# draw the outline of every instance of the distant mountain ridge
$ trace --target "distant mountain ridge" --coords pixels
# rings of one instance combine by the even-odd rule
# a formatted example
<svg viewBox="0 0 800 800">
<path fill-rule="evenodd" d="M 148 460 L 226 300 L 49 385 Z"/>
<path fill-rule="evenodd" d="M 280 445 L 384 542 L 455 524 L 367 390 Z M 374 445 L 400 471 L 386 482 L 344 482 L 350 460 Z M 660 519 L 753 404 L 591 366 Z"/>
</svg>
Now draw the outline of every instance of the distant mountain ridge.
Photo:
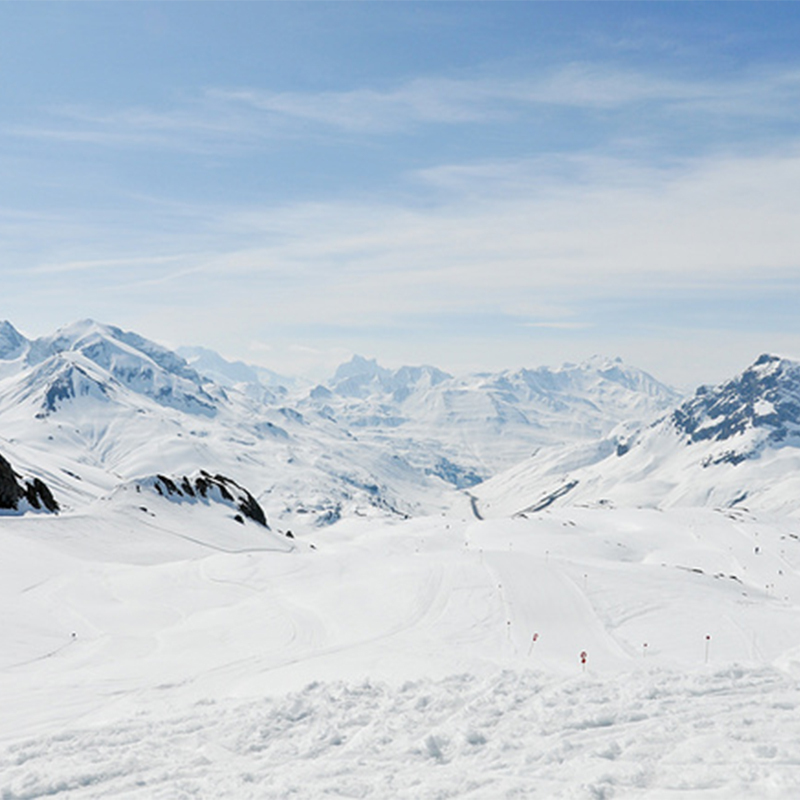
<svg viewBox="0 0 800 800">
<path fill-rule="evenodd" d="M 595 357 L 579 365 L 568 364 L 556 369 L 545 367 L 455 377 L 432 366 L 404 367 L 391 371 L 375 362 L 356 355 L 351 361 L 339 367 L 332 379 L 297 400 L 297 409 L 312 409 L 344 424 L 362 438 L 393 443 L 409 460 L 425 469 L 437 469 L 442 460 L 457 465 L 479 479 L 488 477 L 528 457 L 540 447 L 593 439 L 609 433 L 618 423 L 648 421 L 677 402 L 681 395 L 643 371 L 625 365 L 621 360 Z"/>
<path fill-rule="evenodd" d="M 53 413 L 58 403 L 89 395 L 99 399 L 108 397 L 115 385 L 122 384 L 138 394 L 145 395 L 161 405 L 210 416 L 216 413 L 214 401 L 203 388 L 200 375 L 175 353 L 134 333 L 125 332 L 115 327 L 84 320 L 60 329 L 53 335 L 32 340 L 24 339 L 7 321 L 0 330 L 0 359 L 16 362 L 17 373 L 27 367 L 36 370 L 29 382 L 31 387 L 43 388 L 42 413 Z M 106 374 L 99 374 L 91 365 L 98 367 Z"/>
<path fill-rule="evenodd" d="M 542 509 L 551 505 L 633 505 L 650 507 L 693 506 L 749 507 L 774 511 L 800 511 L 800 363 L 765 353 L 735 378 L 714 387 L 701 386 L 694 395 L 649 426 L 619 429 L 606 439 L 552 450 L 521 463 L 475 488 L 480 510 L 489 515 L 502 515 Z"/>
<path fill-rule="evenodd" d="M 582 364 L 455 377 L 433 366 L 383 367 L 374 360 L 356 356 L 338 368 L 330 380 L 315 387 L 263 385 L 258 370 L 200 348 L 185 349 L 192 361 L 135 333 L 85 319 L 43 337 L 27 340 L 8 322 L 0 324 L 0 436 L 24 444 L 26 463 L 36 467 L 37 453 L 54 491 L 73 509 L 107 492 L 109 487 L 147 475 L 186 475 L 202 470 L 227 475 L 249 487 L 276 525 L 328 524 L 347 514 L 417 514 L 468 501 L 458 494 L 541 448 L 593 440 L 625 422 L 649 420 L 673 404 L 679 395 L 644 372 L 615 360 L 595 358 Z"/>
</svg>

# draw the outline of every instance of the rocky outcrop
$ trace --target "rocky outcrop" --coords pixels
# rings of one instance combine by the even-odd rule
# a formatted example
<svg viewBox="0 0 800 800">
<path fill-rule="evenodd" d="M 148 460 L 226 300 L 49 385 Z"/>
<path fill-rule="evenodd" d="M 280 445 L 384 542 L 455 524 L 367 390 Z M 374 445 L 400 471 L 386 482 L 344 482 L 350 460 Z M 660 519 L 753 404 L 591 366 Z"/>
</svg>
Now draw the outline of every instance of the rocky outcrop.
<svg viewBox="0 0 800 800">
<path fill-rule="evenodd" d="M 211 474 L 204 470 L 189 477 L 185 476 L 177 478 L 159 474 L 148 480 L 142 481 L 145 485 L 149 484 L 157 493 L 163 497 L 181 502 L 192 502 L 213 500 L 227 504 L 244 516 L 264 527 L 268 528 L 266 516 L 262 508 L 249 491 L 235 481 L 220 474 Z"/>
<path fill-rule="evenodd" d="M 754 428 L 765 429 L 771 442 L 781 442 L 790 436 L 797 436 L 800 431 L 800 363 L 765 354 L 739 376 L 717 387 L 700 387 L 695 396 L 676 409 L 671 416 L 672 423 L 679 432 L 687 434 L 691 442 L 709 441 L 724 441 Z"/>
<path fill-rule="evenodd" d="M 0 510 L 22 512 L 30 509 L 55 513 L 59 512 L 59 504 L 54 498 L 50 490 L 42 480 L 36 477 L 25 479 L 14 471 L 11 464 L 0 454 Z"/>
</svg>

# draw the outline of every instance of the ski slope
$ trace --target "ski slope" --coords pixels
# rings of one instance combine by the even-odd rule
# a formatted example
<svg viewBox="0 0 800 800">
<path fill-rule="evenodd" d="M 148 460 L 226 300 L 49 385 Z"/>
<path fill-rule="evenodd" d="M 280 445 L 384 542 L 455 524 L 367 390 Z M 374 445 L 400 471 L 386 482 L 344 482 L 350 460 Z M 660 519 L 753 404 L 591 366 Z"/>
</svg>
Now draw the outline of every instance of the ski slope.
<svg viewBox="0 0 800 800">
<path fill-rule="evenodd" d="M 772 520 L 738 511 L 557 509 L 526 518 L 481 521 L 465 514 L 405 520 L 353 519 L 296 538 L 230 520 L 230 508 L 187 508 L 153 496 L 137 517 L 131 498 L 118 492 L 86 513 L 4 519 L 0 632 L 0 795 L 6 800 L 43 797 L 482 797 L 795 797 L 800 789 L 800 696 L 793 677 L 800 671 L 800 532 L 791 520 Z"/>
</svg>

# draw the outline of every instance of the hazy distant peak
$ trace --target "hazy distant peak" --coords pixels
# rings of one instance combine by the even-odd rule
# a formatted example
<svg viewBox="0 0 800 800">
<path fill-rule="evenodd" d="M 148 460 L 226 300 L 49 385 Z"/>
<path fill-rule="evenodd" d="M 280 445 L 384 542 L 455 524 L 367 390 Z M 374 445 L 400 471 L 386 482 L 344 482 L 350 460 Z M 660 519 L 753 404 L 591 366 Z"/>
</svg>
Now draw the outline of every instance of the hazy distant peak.
<svg viewBox="0 0 800 800">
<path fill-rule="evenodd" d="M 259 383 L 259 376 L 253 368 L 241 361 L 229 361 L 211 349 L 199 346 L 179 347 L 176 352 L 187 360 L 190 366 L 202 375 L 223 386 L 230 386 L 237 383 Z"/>
<path fill-rule="evenodd" d="M 28 340 L 18 332 L 10 322 L 3 320 L 0 323 L 0 360 L 13 360 L 21 356 L 29 344 Z"/>
<path fill-rule="evenodd" d="M 391 375 L 391 371 L 379 365 L 376 359 L 368 359 L 355 353 L 349 361 L 342 364 L 338 367 L 332 379 L 333 384 L 355 377 L 365 377 L 370 378 Z"/>
</svg>

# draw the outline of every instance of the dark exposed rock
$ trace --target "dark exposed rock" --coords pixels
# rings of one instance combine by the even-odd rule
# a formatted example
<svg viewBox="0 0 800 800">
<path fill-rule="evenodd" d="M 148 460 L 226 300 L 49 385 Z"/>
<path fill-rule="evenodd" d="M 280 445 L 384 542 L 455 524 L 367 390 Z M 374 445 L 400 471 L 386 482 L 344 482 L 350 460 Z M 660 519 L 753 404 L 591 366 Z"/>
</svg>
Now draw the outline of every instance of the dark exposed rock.
<svg viewBox="0 0 800 800">
<path fill-rule="evenodd" d="M 0 455 L 0 508 L 5 509 L 17 509 L 20 495 L 20 488 L 17 482 L 15 473 L 7 460 Z"/>
<path fill-rule="evenodd" d="M 700 386 L 694 397 L 684 403 L 672 413 L 671 420 L 677 430 L 688 435 L 690 442 L 726 440 L 751 428 L 761 428 L 769 431 L 768 440 L 777 443 L 800 431 L 800 365 L 765 354 L 739 376 L 717 387 Z M 738 463 L 732 458 L 726 458 L 732 463 Z"/>
<path fill-rule="evenodd" d="M 60 507 L 46 484 L 39 478 L 24 479 L 15 472 L 8 461 L 0 455 L 0 509 L 18 511 L 20 501 L 24 498 L 33 509 L 39 510 L 43 509 L 52 513 L 58 513 Z"/>
<path fill-rule="evenodd" d="M 182 497 L 182 493 L 175 483 L 168 477 L 160 474 L 156 476 L 165 489 L 167 494 L 171 495 L 176 494 Z"/>
<path fill-rule="evenodd" d="M 25 495 L 29 502 L 34 508 L 38 509 L 42 506 L 52 513 L 58 513 L 59 506 L 46 484 L 38 478 L 33 478 L 32 482 L 28 482 L 25 491 Z"/>
<path fill-rule="evenodd" d="M 265 527 L 269 527 L 264 511 L 252 495 L 243 487 L 235 481 L 221 474 L 213 475 L 202 469 L 199 475 L 193 478 L 183 476 L 174 479 L 158 473 L 153 483 L 154 489 L 163 497 L 177 497 L 195 500 L 198 496 L 202 499 L 210 499 L 215 489 L 221 499 L 234 505 L 239 512 L 234 518 L 243 523 L 242 515 Z"/>
</svg>

